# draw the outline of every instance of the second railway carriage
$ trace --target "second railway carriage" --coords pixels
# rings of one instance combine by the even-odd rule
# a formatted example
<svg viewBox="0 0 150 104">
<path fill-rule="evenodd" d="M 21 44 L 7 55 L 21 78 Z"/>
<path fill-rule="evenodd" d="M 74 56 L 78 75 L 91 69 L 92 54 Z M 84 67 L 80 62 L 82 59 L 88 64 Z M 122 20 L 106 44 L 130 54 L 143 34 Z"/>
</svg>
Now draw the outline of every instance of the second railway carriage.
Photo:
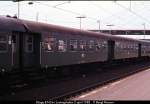
<svg viewBox="0 0 150 104">
<path fill-rule="evenodd" d="M 141 41 L 141 56 L 150 56 L 150 43 L 147 41 Z"/>
<path fill-rule="evenodd" d="M 149 56 L 149 48 L 150 42 L 141 41 L 133 39 L 128 38 L 124 38 L 116 36 L 112 36 L 107 34 L 101 33 L 97 33 L 76 29 L 69 28 L 53 25 L 42 23 L 23 20 L 18 19 L 10 17 L 0 17 L 0 25 L 1 23 L 0 30 L 0 70 L 1 72 L 13 70 L 17 69 L 24 70 L 31 70 L 31 68 L 35 69 L 40 68 L 56 67 L 63 66 L 75 65 L 79 64 L 97 62 L 106 62 L 112 60 L 124 59 L 129 58 L 137 58 L 141 56 Z"/>
<path fill-rule="evenodd" d="M 135 58 L 139 57 L 140 53 L 139 54 L 140 46 L 139 48 L 140 41 L 138 40 L 127 38 L 113 36 L 112 39 L 115 43 L 114 44 L 114 59 L 124 59 L 131 58 Z"/>
<path fill-rule="evenodd" d="M 114 57 L 115 61 L 117 59 L 124 59 L 135 58 L 146 57 L 150 57 L 150 42 L 148 41 L 139 40 L 135 39 L 127 38 L 113 36 L 111 39 L 115 42 L 114 45 Z"/>
</svg>

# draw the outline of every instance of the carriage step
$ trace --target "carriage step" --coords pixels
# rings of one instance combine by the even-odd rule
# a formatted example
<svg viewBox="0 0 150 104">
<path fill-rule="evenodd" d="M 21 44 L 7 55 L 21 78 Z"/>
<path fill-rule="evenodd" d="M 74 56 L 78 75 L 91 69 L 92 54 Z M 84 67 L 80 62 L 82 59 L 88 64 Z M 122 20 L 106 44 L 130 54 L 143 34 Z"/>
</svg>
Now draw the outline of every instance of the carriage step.
<svg viewBox="0 0 150 104">
<path fill-rule="evenodd" d="M 20 83 L 24 82 L 23 81 L 19 79 L 17 80 L 13 80 L 8 82 L 8 85 L 14 85 Z"/>
<path fill-rule="evenodd" d="M 31 80 L 39 80 L 42 79 L 40 80 L 45 79 L 45 76 L 37 76 L 35 77 L 36 76 L 28 78 Z"/>
<path fill-rule="evenodd" d="M 29 84 L 24 83 L 20 84 L 22 83 L 18 84 L 16 84 L 9 86 L 12 88 L 21 88 L 27 86 Z"/>
</svg>

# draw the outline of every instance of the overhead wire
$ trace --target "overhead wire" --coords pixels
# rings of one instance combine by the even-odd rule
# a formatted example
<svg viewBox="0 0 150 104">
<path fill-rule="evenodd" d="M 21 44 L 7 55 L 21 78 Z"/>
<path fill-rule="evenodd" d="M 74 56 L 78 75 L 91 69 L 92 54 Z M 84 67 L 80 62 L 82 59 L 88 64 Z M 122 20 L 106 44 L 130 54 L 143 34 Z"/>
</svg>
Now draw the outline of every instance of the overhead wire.
<svg viewBox="0 0 150 104">
<path fill-rule="evenodd" d="M 118 6 L 121 6 L 125 10 L 129 11 L 133 15 L 134 14 L 135 16 L 138 16 L 141 19 L 148 22 L 148 23 L 150 23 L 150 21 L 139 14 L 137 14 L 136 12 L 133 11 L 131 11 L 131 8 L 128 9 L 128 8 L 127 8 L 121 5 L 122 5 L 117 3 L 117 1 L 114 2 L 113 3 L 118 4 Z M 108 13 L 112 15 L 106 18 L 110 18 L 110 17 L 113 17 L 115 15 L 113 14 L 106 9 L 100 6 L 100 5 L 98 5 L 92 2 L 89 2 L 99 8 L 107 12 Z M 125 27 L 125 25 L 128 25 L 129 22 L 127 21 L 125 22 L 125 21 L 123 21 L 124 22 L 124 24 L 122 24 L 123 26 L 119 26 L 119 27 L 123 27 L 124 26 Z M 122 21 L 122 19 L 120 17 L 122 17 L 119 15 L 119 16 L 115 16 Z M 105 20 L 108 20 L 105 18 Z M 128 19 L 129 21 L 130 19 Z M 130 2 L 131 3 L 131 2 Z M 130 4 L 131 5 L 131 4 Z M 122 22 L 121 23 L 122 23 Z"/>
<path fill-rule="evenodd" d="M 96 24 L 97 22 L 99 19 L 100 18 L 90 17 L 92 16 L 87 16 L 87 15 L 76 12 L 69 10 L 61 8 L 47 4 L 37 1 L 33 1 L 36 3 L 49 7 L 53 8 L 66 12 L 76 15 L 83 16 L 83 15 L 87 17 L 85 18 L 87 18 L 94 21 Z M 102 23 L 109 24 L 105 22 L 104 22 Z M 122 26 L 117 26 L 120 27 L 124 27 Z"/>
<path fill-rule="evenodd" d="M 122 8 L 123 8 L 129 12 L 133 14 L 139 18 L 145 21 L 148 21 L 146 22 L 150 24 L 150 21 L 142 16 L 138 14 L 132 10 L 131 10 L 120 4 L 116 2 L 115 3 L 115 4 Z"/>
<path fill-rule="evenodd" d="M 120 19 L 122 22 L 122 20 L 121 16 L 116 15 L 117 13 L 114 14 L 109 11 L 101 6 L 96 4 L 92 2 L 89 3 L 95 6 L 101 10 L 105 11 L 106 13 L 111 14 L 111 15 L 107 17 L 104 19 L 103 18 L 104 21 L 109 20 L 110 20 L 110 18 L 115 16 L 119 19 L 112 20 L 114 21 Z M 117 27 L 121 28 L 125 27 L 123 26 L 119 25 L 121 26 L 117 25 Z M 118 13 L 119 13 L 119 12 L 118 11 Z M 124 22 L 124 21 L 123 20 L 123 22 Z"/>
<path fill-rule="evenodd" d="M 82 14 L 68 10 L 64 9 L 54 6 L 47 4 L 37 1 L 33 1 L 36 3 L 49 7 L 53 8 L 66 12 L 71 13 L 77 15 L 84 15 Z"/>
<path fill-rule="evenodd" d="M 41 12 L 46 16 L 46 18 L 44 19 L 43 17 L 42 20 L 43 22 L 45 20 L 47 23 L 47 20 L 49 20 L 53 22 L 58 22 L 58 20 L 53 19 L 47 19 L 47 17 L 46 14 L 48 14 L 44 11 Z M 66 21 L 62 20 L 64 21 L 60 20 L 59 21 L 59 22 L 68 23 L 74 23 L 71 21 Z M 35 3 L 40 3 L 38 2 L 37 2 Z M 34 2 L 35 2 L 35 1 L 34 0 Z M 44 4 L 43 3 L 43 5 L 44 5 Z M 46 4 L 45 5 L 46 7 Z M 47 4 L 47 6 L 48 6 L 48 5 Z"/>
<path fill-rule="evenodd" d="M 37 1 L 33 1 L 36 3 L 49 7 L 53 8 L 66 12 L 76 15 L 83 16 L 81 15 L 86 15 L 84 14 L 83 14 L 69 10 L 57 7 L 57 5 L 60 5 L 58 4 L 54 6 L 47 4 Z M 149 23 L 150 25 L 150 21 L 142 16 L 133 11 L 132 11 L 129 9 L 120 4 L 116 1 L 115 3 L 114 1 L 115 4 L 119 6 L 133 14 L 139 18 Z M 112 17 L 116 15 L 114 14 L 113 14 L 109 11 L 106 9 L 105 9 L 102 7 L 92 2 L 89 2 L 92 4 L 96 6 L 110 14 L 112 15 L 108 17 Z M 100 19 L 98 18 L 87 16 L 85 17 L 92 20 L 94 20 L 95 22 Z M 122 20 L 120 16 L 117 16 L 118 19 Z M 120 26 L 118 27 L 122 27 L 124 26 Z M 105 20 L 107 20 L 106 18 Z"/>
<path fill-rule="evenodd" d="M 75 15 L 83 16 L 83 15 L 87 17 L 85 18 L 88 18 L 95 21 L 99 19 L 92 17 L 84 15 L 86 14 L 83 14 L 69 10 L 68 10 L 54 6 L 53 6 L 39 2 L 35 1 L 37 3 L 44 5 L 48 7 L 54 8 L 65 12 L 71 13 Z"/>
<path fill-rule="evenodd" d="M 71 13 L 75 15 L 80 15 L 78 16 L 84 15 L 86 14 L 83 14 L 72 11 L 61 8 L 57 7 L 59 4 L 54 6 L 43 3 L 38 1 L 33 1 L 35 2 L 42 5 L 53 8 L 66 12 Z M 95 22 L 99 20 L 99 19 L 92 17 L 86 16 L 86 18 L 90 19 L 95 21 Z M 65 3 L 66 3 L 66 2 L 65 1 Z M 106 11 L 106 10 L 105 9 L 105 11 Z"/>
<path fill-rule="evenodd" d="M 1 7 L 10 7 L 11 6 L 11 7 L 17 7 L 16 1 L 15 3 L 16 5 L 13 5 L 14 3 L 13 4 L 6 5 Z M 6 9 L 3 8 L 0 8 L 1 11 L 5 11 Z M 21 3 L 21 5 L 25 5 L 26 3 Z M 17 11 L 17 9 L 16 10 Z M 7 9 L 8 9 L 8 8 Z M 9 11 L 9 10 L 8 11 Z"/>
<path fill-rule="evenodd" d="M 55 7 L 68 3 L 72 2 L 69 0 L 69 1 L 58 4 L 53 7 Z"/>
<path fill-rule="evenodd" d="M 122 21 L 122 20 L 121 16 L 115 15 L 118 13 L 113 14 L 109 11 L 101 6 L 96 4 L 92 2 L 89 3 L 91 4 L 99 8 L 99 9 L 104 11 L 108 13 L 108 14 L 112 14 L 110 16 L 105 18 L 105 21 L 110 18 L 115 16 Z M 119 27 L 123 28 L 124 26 L 124 25 L 129 24 L 128 23 L 128 20 L 127 22 L 123 21 L 125 23 L 121 25 L 123 25 L 123 26 L 118 26 Z M 117 20 L 116 18 L 115 20 Z"/>
</svg>

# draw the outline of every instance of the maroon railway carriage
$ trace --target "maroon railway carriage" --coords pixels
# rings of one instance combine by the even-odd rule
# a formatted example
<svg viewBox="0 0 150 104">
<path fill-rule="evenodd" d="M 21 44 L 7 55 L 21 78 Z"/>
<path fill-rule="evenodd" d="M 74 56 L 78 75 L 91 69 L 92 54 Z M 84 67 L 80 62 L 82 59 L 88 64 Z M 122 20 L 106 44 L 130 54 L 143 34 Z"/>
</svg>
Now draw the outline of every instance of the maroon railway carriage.
<svg viewBox="0 0 150 104">
<path fill-rule="evenodd" d="M 128 38 L 124 38 L 116 36 L 112 36 L 108 34 L 91 32 L 82 30 L 53 25 L 49 24 L 18 19 L 10 17 L 6 17 L 0 16 L 0 22 L 1 26 L 0 27 L 0 71 L 3 72 L 17 69 L 32 70 L 29 68 L 42 68 L 55 67 L 75 65 L 87 63 L 98 62 L 105 62 L 111 60 L 117 59 L 134 58 L 140 56 L 147 56 L 150 54 L 144 54 L 145 50 L 148 50 L 147 46 L 149 47 L 150 42 L 141 41 L 133 39 Z M 142 49 L 142 55 L 140 54 Z M 146 51 L 147 53 L 150 51 Z"/>
</svg>

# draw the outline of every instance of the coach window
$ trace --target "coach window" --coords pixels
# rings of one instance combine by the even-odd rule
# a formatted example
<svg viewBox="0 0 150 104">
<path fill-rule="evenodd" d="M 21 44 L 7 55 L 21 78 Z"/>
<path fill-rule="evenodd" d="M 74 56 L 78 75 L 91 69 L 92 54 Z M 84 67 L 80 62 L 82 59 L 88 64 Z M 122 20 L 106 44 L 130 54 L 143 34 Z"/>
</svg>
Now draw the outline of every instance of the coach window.
<svg viewBox="0 0 150 104">
<path fill-rule="evenodd" d="M 130 49 L 130 44 L 128 44 L 128 49 Z"/>
<path fill-rule="evenodd" d="M 120 43 L 119 48 L 122 49 L 122 44 L 121 45 Z"/>
<path fill-rule="evenodd" d="M 103 47 L 106 48 L 107 46 L 107 41 L 103 41 Z"/>
<path fill-rule="evenodd" d="M 131 48 L 134 49 L 134 45 L 132 43 Z"/>
<path fill-rule="evenodd" d="M 123 43 L 121 41 L 120 43 L 120 47 L 122 50 L 123 46 Z"/>
<path fill-rule="evenodd" d="M 136 45 L 136 50 L 138 50 L 138 45 Z"/>
<path fill-rule="evenodd" d="M 16 35 L 12 35 L 12 42 L 14 46 L 13 45 L 14 51 L 15 53 L 16 51 L 16 44 L 17 38 L 16 40 Z"/>
<path fill-rule="evenodd" d="M 82 40 L 80 40 L 80 46 L 79 44 L 80 50 L 86 50 L 86 41 Z"/>
<path fill-rule="evenodd" d="M 136 49 L 136 44 L 134 44 L 134 49 Z"/>
<path fill-rule="evenodd" d="M 33 36 L 26 36 L 26 52 L 33 52 Z"/>
<path fill-rule="evenodd" d="M 125 43 L 122 43 L 122 49 L 124 50 L 126 46 Z"/>
<path fill-rule="evenodd" d="M 44 47 L 45 51 L 50 52 L 50 51 L 54 51 L 55 47 L 55 41 L 56 39 L 51 37 L 47 37 L 46 39 L 45 37 L 44 43 Z"/>
<path fill-rule="evenodd" d="M 119 42 L 115 42 L 117 50 L 118 49 L 120 48 L 120 43 Z"/>
<path fill-rule="evenodd" d="M 7 50 L 7 35 L 0 35 L 0 52 L 6 52 Z"/>
<path fill-rule="evenodd" d="M 132 45 L 133 49 L 135 49 L 135 44 Z"/>
<path fill-rule="evenodd" d="M 130 48 L 132 51 L 132 44 L 130 44 Z"/>
<path fill-rule="evenodd" d="M 96 50 L 99 50 L 101 47 L 101 42 L 99 41 L 97 41 L 96 46 Z"/>
<path fill-rule="evenodd" d="M 124 49 L 127 50 L 127 43 L 124 44 Z"/>
<path fill-rule="evenodd" d="M 65 52 L 66 50 L 66 42 L 63 40 L 59 40 L 58 43 L 58 50 L 62 52 Z"/>
<path fill-rule="evenodd" d="M 130 44 L 128 44 L 128 49 L 130 49 Z"/>
<path fill-rule="evenodd" d="M 132 42 L 130 46 L 131 50 L 133 49 L 133 45 Z"/>
<path fill-rule="evenodd" d="M 135 48 L 135 44 L 134 43 L 132 47 L 134 51 Z"/>
<path fill-rule="evenodd" d="M 77 50 L 77 40 L 70 40 L 70 50 L 73 51 Z"/>
<path fill-rule="evenodd" d="M 94 46 L 94 42 L 95 41 L 91 40 L 89 42 L 89 49 L 92 50 L 93 50 Z"/>
<path fill-rule="evenodd" d="M 142 49 L 144 49 L 144 45 L 142 45 Z"/>
<path fill-rule="evenodd" d="M 124 48 L 124 44 L 122 42 L 122 51 Z"/>
<path fill-rule="evenodd" d="M 118 48 L 120 47 L 120 43 L 119 42 L 115 42 L 115 48 L 119 49 Z"/>
<path fill-rule="evenodd" d="M 150 50 L 150 46 L 148 46 L 149 51 Z"/>
<path fill-rule="evenodd" d="M 134 44 L 131 45 L 132 51 L 134 48 Z"/>
</svg>

